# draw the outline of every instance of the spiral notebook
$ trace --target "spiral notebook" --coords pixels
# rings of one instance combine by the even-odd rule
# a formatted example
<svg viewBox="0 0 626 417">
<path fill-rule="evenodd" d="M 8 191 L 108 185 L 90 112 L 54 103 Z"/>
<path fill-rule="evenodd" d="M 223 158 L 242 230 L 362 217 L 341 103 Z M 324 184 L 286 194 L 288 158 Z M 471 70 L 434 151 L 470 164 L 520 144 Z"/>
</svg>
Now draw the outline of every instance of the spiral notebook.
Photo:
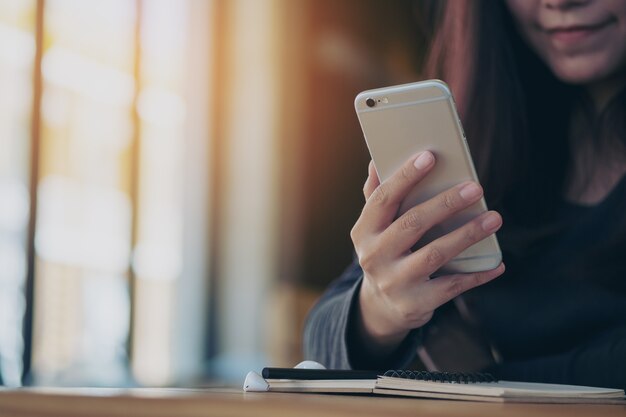
<svg viewBox="0 0 626 417">
<path fill-rule="evenodd" d="M 337 370 L 314 371 L 312 379 L 287 379 L 265 378 L 267 385 L 266 391 L 288 392 L 368 394 L 494 402 L 559 403 L 581 403 L 626 404 L 624 390 L 607 388 L 554 384 L 501 381 L 496 380 L 493 376 L 483 373 L 451 373 L 390 370 L 381 375 L 371 374 L 373 378 L 368 376 L 365 372 L 354 371 L 354 379 L 350 379 L 350 371 L 341 371 L 340 378 L 333 379 L 332 375 L 337 375 Z M 330 376 L 324 380 L 325 371 Z M 269 375 L 264 369 L 264 376 Z"/>
</svg>

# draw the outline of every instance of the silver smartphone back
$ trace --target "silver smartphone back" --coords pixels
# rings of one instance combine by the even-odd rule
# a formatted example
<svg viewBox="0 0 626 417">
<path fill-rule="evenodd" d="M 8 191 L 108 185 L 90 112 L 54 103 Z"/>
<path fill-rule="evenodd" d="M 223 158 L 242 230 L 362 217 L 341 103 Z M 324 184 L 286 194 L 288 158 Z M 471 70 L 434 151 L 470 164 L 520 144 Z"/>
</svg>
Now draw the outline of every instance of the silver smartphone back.
<svg viewBox="0 0 626 417">
<path fill-rule="evenodd" d="M 478 182 L 475 170 L 450 90 L 444 82 L 438 79 L 365 91 L 355 98 L 355 108 L 372 158 L 380 180 L 384 181 L 403 165 L 409 157 L 421 151 L 428 150 L 434 153 L 437 162 L 433 170 L 409 194 L 399 209 L 398 216 L 414 206 L 462 182 L 470 180 Z M 436 275 L 474 272 L 492 269 L 499 265 L 502 259 L 500 247 L 494 234 L 467 249 L 439 270 Z M 487 210 L 485 198 L 438 225 L 425 234 L 415 246 L 420 247 L 459 227 Z"/>
</svg>

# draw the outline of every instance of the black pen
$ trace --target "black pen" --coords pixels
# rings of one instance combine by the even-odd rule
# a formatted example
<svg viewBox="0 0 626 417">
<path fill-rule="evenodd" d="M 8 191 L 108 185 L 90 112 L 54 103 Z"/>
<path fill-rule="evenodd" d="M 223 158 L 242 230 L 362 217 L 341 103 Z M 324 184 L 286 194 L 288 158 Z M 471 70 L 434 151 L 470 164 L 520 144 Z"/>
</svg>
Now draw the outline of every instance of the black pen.
<svg viewBox="0 0 626 417">
<path fill-rule="evenodd" d="M 311 380 L 364 379 L 375 379 L 383 373 L 375 371 L 349 370 L 317 369 L 285 368 L 265 367 L 262 371 L 262 375 L 264 379 L 281 379 L 304 380 Z"/>
</svg>

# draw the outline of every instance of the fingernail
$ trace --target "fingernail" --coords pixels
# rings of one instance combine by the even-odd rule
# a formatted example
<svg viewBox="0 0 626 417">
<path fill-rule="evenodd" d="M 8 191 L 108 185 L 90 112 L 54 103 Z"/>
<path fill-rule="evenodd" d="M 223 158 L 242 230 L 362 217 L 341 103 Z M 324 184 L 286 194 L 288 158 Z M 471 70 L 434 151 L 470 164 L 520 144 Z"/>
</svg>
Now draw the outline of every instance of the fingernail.
<svg viewBox="0 0 626 417">
<path fill-rule="evenodd" d="M 467 183 L 459 192 L 460 196 L 465 200 L 470 201 L 474 200 L 480 196 L 482 191 L 480 187 L 475 183 Z"/>
<path fill-rule="evenodd" d="M 500 226 L 501 222 L 501 220 L 500 216 L 495 213 L 491 213 L 484 218 L 481 224 L 481 226 L 485 232 L 490 232 L 496 229 Z"/>
<path fill-rule="evenodd" d="M 418 156 L 414 162 L 414 166 L 419 170 L 422 170 L 430 166 L 434 162 L 434 158 L 431 152 L 427 151 L 423 152 Z"/>
</svg>

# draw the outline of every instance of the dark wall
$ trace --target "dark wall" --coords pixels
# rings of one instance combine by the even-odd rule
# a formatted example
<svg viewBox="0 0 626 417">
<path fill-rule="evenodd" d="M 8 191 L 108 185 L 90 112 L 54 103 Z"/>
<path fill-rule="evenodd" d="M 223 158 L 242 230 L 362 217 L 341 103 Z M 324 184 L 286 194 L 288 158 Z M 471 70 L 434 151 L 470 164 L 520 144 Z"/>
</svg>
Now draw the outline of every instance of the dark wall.
<svg viewBox="0 0 626 417">
<path fill-rule="evenodd" d="M 349 232 L 360 212 L 364 202 L 362 188 L 367 175 L 369 156 L 353 106 L 354 97 L 362 90 L 416 80 L 419 62 L 423 52 L 422 40 L 416 29 L 416 21 L 413 1 L 347 0 L 319 0 L 310 2 L 305 35 L 306 54 L 302 55 L 306 62 L 304 127 L 305 143 L 305 161 L 303 181 L 304 195 L 302 269 L 300 273 L 301 285 L 315 289 L 322 289 L 351 262 L 353 250 Z"/>
</svg>

